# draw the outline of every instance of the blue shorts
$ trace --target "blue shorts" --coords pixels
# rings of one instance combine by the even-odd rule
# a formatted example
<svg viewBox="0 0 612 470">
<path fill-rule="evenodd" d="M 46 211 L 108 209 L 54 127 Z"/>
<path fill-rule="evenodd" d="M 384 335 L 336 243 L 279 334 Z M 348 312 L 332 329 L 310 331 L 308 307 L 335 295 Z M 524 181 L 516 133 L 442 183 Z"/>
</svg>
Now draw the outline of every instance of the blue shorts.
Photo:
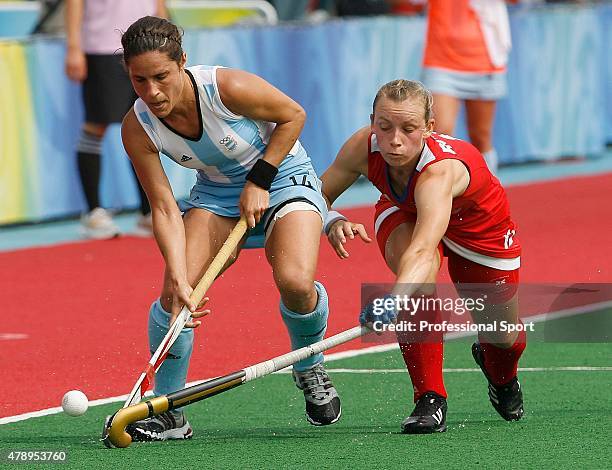
<svg viewBox="0 0 612 470">
<path fill-rule="evenodd" d="M 276 217 L 282 209 L 290 203 L 296 202 L 296 210 L 307 208 L 319 213 L 323 222 L 327 213 L 327 205 L 322 195 L 321 188 L 321 182 L 317 176 L 311 164 L 308 162 L 292 168 L 287 172 L 279 172 L 270 189 L 270 206 L 257 226 L 249 232 L 250 233 L 244 248 L 263 247 L 266 239 L 270 232 Z M 225 217 L 237 218 L 241 215 L 238 204 L 243 185 L 216 183 L 199 178 L 192 189 L 188 198 L 178 202 L 179 209 L 184 212 L 194 208 L 204 209 L 217 215 Z"/>
<path fill-rule="evenodd" d="M 507 81 L 505 72 L 490 73 L 481 73 L 459 72 L 445 70 L 437 68 L 424 68 L 422 71 L 422 82 L 432 93 L 450 96 L 464 100 L 497 100 L 504 97 L 507 93 Z"/>
</svg>

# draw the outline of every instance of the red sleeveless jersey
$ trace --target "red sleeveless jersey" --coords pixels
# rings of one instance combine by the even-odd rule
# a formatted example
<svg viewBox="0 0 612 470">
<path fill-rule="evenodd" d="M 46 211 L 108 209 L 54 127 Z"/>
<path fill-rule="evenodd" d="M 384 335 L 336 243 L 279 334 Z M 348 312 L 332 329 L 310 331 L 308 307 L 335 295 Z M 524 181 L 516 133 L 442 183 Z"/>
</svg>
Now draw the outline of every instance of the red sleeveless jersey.
<svg viewBox="0 0 612 470">
<path fill-rule="evenodd" d="M 466 167 L 470 176 L 470 181 L 465 193 L 453 199 L 449 224 L 443 240 L 454 252 L 463 248 L 479 254 L 494 258 L 509 259 L 519 257 L 521 252 L 520 242 L 516 234 L 516 227 L 510 216 L 509 204 L 504 190 L 499 181 L 489 170 L 483 157 L 477 149 L 469 143 L 446 135 L 434 133 L 426 141 L 417 165 L 402 195 L 397 195 L 390 185 L 389 168 L 379 151 L 375 134 L 370 135 L 368 152 L 368 178 L 379 190 L 385 196 L 401 210 L 411 214 L 416 221 L 417 210 L 414 195 L 414 191 L 419 177 L 429 166 L 446 159 L 455 159 L 461 161 Z M 453 243 L 460 246 L 453 249 Z"/>
</svg>

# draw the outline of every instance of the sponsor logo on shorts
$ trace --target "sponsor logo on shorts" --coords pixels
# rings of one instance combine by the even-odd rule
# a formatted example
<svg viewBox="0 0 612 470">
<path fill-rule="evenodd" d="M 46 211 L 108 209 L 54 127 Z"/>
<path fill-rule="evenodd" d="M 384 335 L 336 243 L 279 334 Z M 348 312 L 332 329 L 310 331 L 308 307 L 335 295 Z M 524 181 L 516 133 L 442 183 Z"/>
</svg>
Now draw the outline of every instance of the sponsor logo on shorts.
<svg viewBox="0 0 612 470">
<path fill-rule="evenodd" d="M 187 155 L 183 155 L 181 159 L 181 162 L 186 162 L 192 160 L 193 157 L 191 157 Z"/>
</svg>

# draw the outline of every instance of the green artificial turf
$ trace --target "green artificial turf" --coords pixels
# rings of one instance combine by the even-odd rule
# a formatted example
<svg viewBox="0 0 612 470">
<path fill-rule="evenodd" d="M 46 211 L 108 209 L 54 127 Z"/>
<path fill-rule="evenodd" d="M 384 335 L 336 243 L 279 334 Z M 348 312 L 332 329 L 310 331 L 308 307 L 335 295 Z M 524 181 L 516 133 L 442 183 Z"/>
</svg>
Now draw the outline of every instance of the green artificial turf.
<svg viewBox="0 0 612 470">
<path fill-rule="evenodd" d="M 117 410 L 121 403 L 92 407 L 83 417 L 73 418 L 58 414 L 0 426 L 0 451 L 4 459 L 10 450 L 66 450 L 69 462 L 59 468 L 405 468 L 414 466 L 430 468 L 607 468 L 612 460 L 610 445 L 612 441 L 612 398 L 608 392 L 612 371 L 557 371 L 523 372 L 520 377 L 524 392 L 526 415 L 520 422 L 507 423 L 499 417 L 488 402 L 485 379 L 480 372 L 447 372 L 445 378 L 449 394 L 448 431 L 442 434 L 408 436 L 399 433 L 401 420 L 412 410 L 410 382 L 406 373 L 334 373 L 332 369 L 402 369 L 403 363 L 398 350 L 328 362 L 327 366 L 342 399 L 343 413 L 340 422 L 328 427 L 311 427 L 304 418 L 303 399 L 288 374 L 276 374 L 189 406 L 186 411 L 195 432 L 191 441 L 152 443 L 135 443 L 125 449 L 105 449 L 99 439 L 104 416 Z M 612 346 L 607 343 L 590 344 L 546 343 L 530 342 L 521 363 L 521 367 L 612 366 Z M 469 340 L 448 342 L 445 351 L 445 368 L 475 368 L 469 352 Z"/>
</svg>

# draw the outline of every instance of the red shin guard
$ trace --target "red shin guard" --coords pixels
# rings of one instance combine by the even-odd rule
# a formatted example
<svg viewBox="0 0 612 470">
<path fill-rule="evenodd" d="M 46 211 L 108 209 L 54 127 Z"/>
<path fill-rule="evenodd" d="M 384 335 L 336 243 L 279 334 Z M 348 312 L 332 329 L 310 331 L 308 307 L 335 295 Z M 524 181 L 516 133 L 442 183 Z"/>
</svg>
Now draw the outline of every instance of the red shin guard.
<svg viewBox="0 0 612 470">
<path fill-rule="evenodd" d="M 443 332 L 408 332 L 398 333 L 399 345 L 412 382 L 415 402 L 425 393 L 431 391 L 445 398 L 447 394 L 444 384 L 443 375 Z M 399 316 L 399 320 L 411 322 L 418 325 L 421 320 L 425 320 L 431 323 L 440 323 L 440 312 L 435 309 L 430 310 L 418 309 L 412 316 L 402 311 Z M 433 299 L 435 295 L 421 297 L 425 299 Z"/>
<path fill-rule="evenodd" d="M 408 343 L 400 343 L 400 348 L 413 384 L 415 403 L 425 392 L 432 391 L 446 398 L 447 394 L 444 384 L 442 369 L 443 367 L 443 341 L 436 343 L 422 343 L 418 342 Z"/>
</svg>

